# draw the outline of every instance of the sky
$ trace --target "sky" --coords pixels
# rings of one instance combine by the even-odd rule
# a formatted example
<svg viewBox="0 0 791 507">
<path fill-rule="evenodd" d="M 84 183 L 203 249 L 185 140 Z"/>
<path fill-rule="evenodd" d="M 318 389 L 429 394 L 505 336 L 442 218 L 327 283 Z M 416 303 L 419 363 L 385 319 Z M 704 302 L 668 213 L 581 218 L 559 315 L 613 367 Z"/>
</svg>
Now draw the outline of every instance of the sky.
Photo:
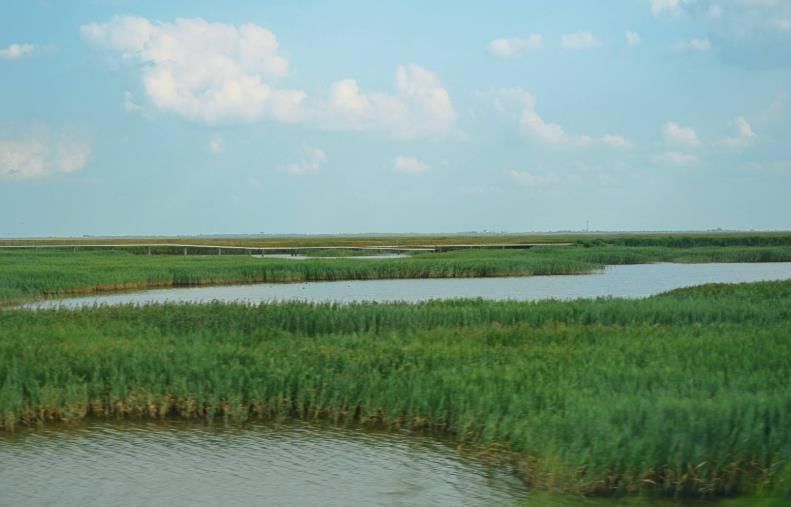
<svg viewBox="0 0 791 507">
<path fill-rule="evenodd" d="M 248 1 L 0 0 L 0 237 L 121 235 L 404 233 L 489 231 L 516 232 L 576 230 L 790 230 L 791 216 L 791 2 L 784 0 L 441 1 Z"/>
</svg>

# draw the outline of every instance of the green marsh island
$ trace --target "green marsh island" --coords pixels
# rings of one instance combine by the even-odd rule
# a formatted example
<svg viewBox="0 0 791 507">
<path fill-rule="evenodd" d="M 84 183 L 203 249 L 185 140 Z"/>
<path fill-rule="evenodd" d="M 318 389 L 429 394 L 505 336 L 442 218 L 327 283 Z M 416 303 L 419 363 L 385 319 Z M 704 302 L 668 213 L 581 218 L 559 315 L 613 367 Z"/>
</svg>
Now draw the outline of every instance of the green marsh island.
<svg viewBox="0 0 791 507">
<path fill-rule="evenodd" d="M 47 298 L 165 287 L 356 280 L 591 275 L 610 265 L 665 263 L 791 263 L 791 234 L 746 234 L 569 236 L 561 244 L 518 248 L 512 245 L 537 243 L 536 238 L 500 238 L 494 248 L 462 238 L 385 239 L 405 250 L 398 258 L 360 259 L 358 250 L 308 252 L 299 260 L 233 251 L 223 252 L 195 247 L 185 257 L 182 247 L 125 245 L 116 240 L 92 245 L 4 242 L 0 252 L 0 392 L 1 442 L 27 435 L 100 423 L 197 424 L 241 429 L 257 424 L 313 424 L 415 438 L 437 438 L 472 458 L 509 468 L 528 496 L 516 503 L 599 501 L 595 499 L 663 498 L 743 505 L 791 498 L 791 280 L 687 287 L 639 299 L 602 298 L 573 300 L 499 301 L 480 299 L 449 299 L 412 303 L 258 303 L 152 304 L 30 310 L 18 305 Z M 242 237 L 226 244 L 260 249 L 266 245 Z M 324 239 L 325 244 L 353 247 L 349 238 Z M 307 246 L 293 241 L 275 246 L 296 251 Z M 418 244 L 427 249 L 405 252 Z"/>
</svg>

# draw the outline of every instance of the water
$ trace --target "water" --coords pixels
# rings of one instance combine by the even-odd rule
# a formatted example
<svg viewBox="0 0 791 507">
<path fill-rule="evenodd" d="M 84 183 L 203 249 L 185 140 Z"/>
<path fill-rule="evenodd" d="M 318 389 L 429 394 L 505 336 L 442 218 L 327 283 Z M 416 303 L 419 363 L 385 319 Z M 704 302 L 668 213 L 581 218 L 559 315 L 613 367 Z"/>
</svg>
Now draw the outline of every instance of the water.
<svg viewBox="0 0 791 507">
<path fill-rule="evenodd" d="M 570 497 L 531 494 L 509 466 L 493 466 L 459 454 L 447 443 L 413 434 L 381 433 L 305 425 L 249 425 L 239 428 L 217 428 L 183 423 L 109 424 L 103 423 L 67 430 L 42 430 L 21 434 L 0 434 L 0 505 L 316 505 L 512 505 L 573 507 L 614 505 L 633 506 L 676 506 L 683 503 L 646 500 L 594 501 Z M 565 299 L 602 296 L 643 297 L 675 288 L 706 283 L 791 279 L 791 263 L 758 264 L 658 264 L 610 267 L 595 275 L 468 279 L 396 280 L 253 285 L 159 290 L 35 303 L 27 307 L 80 306 L 99 304 L 149 303 L 167 301 L 195 302 L 216 300 L 252 302 L 284 300 L 327 301 L 419 301 L 438 298 L 481 297 L 491 299 L 533 300 L 547 298 Z M 713 504 L 683 502 L 684 506 L 696 505 L 742 507 L 755 504 L 756 499 L 736 499 Z"/>
<path fill-rule="evenodd" d="M 791 279 L 791 263 L 733 263 L 679 264 L 665 263 L 618 266 L 610 266 L 600 273 L 589 275 L 448 279 L 421 279 L 321 282 L 282 284 L 261 284 L 168 289 L 43 301 L 24 305 L 29 308 L 79 307 L 101 304 L 113 305 L 170 302 L 203 302 L 218 301 L 251 303 L 296 300 L 313 302 L 398 301 L 418 302 L 432 299 L 455 298 L 472 298 L 525 300 L 590 298 L 607 296 L 633 298 L 645 297 L 677 288 L 715 282 L 731 283 Z"/>
<path fill-rule="evenodd" d="M 295 505 L 510 505 L 527 497 L 525 486 L 508 467 L 490 465 L 462 456 L 449 445 L 423 436 L 301 425 L 248 425 L 242 428 L 218 428 L 182 423 L 154 423 L 146 424 L 96 424 L 70 430 L 46 430 L 22 435 L 0 436 L 0 505 L 119 505 Z"/>
<path fill-rule="evenodd" d="M 97 423 L 68 428 L 39 430 L 13 434 L 0 434 L 0 506 L 80 505 L 87 506 L 189 505 L 348 506 L 464 506 L 517 505 L 529 507 L 718 507 L 778 507 L 788 502 L 741 498 L 718 502 L 657 500 L 643 498 L 595 499 L 530 492 L 511 466 L 489 464 L 461 454 L 447 443 L 423 436 L 404 433 L 389 433 L 304 424 L 248 424 L 242 427 L 209 426 L 193 423 L 171 421 L 143 423 Z"/>
</svg>

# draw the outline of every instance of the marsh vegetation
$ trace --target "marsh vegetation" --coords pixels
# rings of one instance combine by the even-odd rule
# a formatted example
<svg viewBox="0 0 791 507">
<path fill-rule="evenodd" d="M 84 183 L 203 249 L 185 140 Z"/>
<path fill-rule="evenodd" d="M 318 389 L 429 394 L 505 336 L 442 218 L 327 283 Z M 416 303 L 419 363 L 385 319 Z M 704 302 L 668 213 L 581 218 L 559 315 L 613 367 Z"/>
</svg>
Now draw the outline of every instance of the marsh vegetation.
<svg viewBox="0 0 791 507">
<path fill-rule="evenodd" d="M 524 479 L 535 488 L 590 494 L 653 492 L 671 495 L 787 494 L 791 489 L 791 397 L 791 339 L 791 281 L 737 285 L 717 285 L 681 290 L 648 299 L 526 303 L 471 301 L 443 301 L 421 304 L 305 305 L 163 305 L 32 312 L 13 310 L 0 314 L 0 410 L 6 430 L 56 421 L 73 421 L 85 418 L 179 418 L 241 422 L 249 420 L 315 420 L 444 434 L 471 445 L 492 447 L 519 465 Z"/>
<path fill-rule="evenodd" d="M 543 247 L 530 249 L 463 249 L 439 252 L 414 252 L 401 258 L 379 259 L 362 262 L 356 258 L 307 259 L 296 262 L 286 259 L 258 258 L 239 252 L 235 255 L 205 255 L 205 250 L 196 250 L 186 256 L 178 254 L 179 249 L 158 255 L 147 255 L 146 249 L 38 249 L 0 250 L 0 305 L 46 297 L 149 288 L 272 282 L 281 283 L 315 281 L 429 278 L 456 278 L 581 274 L 600 270 L 606 265 L 616 265 L 658 262 L 770 262 L 791 261 L 791 246 L 772 236 L 779 244 L 751 245 L 717 246 L 625 246 L 581 243 L 570 246 Z"/>
</svg>

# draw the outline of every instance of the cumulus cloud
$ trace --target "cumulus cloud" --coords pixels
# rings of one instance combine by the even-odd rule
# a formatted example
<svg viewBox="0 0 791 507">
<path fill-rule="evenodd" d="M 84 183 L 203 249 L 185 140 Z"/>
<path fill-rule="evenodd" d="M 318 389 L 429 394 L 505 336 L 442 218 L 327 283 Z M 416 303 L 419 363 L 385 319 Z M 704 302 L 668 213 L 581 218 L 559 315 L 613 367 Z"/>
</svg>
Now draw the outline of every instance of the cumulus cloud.
<svg viewBox="0 0 791 507">
<path fill-rule="evenodd" d="M 586 136 L 575 137 L 568 134 L 559 124 L 546 121 L 536 110 L 536 98 L 527 91 L 520 89 L 513 89 L 509 90 L 501 90 L 495 100 L 495 106 L 502 111 L 511 111 L 511 105 L 515 105 L 519 110 L 519 123 L 525 131 L 535 139 L 547 144 L 581 144 L 591 140 Z"/>
<path fill-rule="evenodd" d="M 537 99 L 528 92 L 519 88 L 498 91 L 495 96 L 495 108 L 502 112 L 508 112 L 516 109 L 519 113 L 519 124 L 528 135 L 541 142 L 548 145 L 587 147 L 599 143 L 616 148 L 626 148 L 632 145 L 625 137 L 614 134 L 606 134 L 598 139 L 588 135 L 575 135 L 567 133 L 561 125 L 545 120 L 536 110 Z"/>
<path fill-rule="evenodd" d="M 35 45 L 27 43 L 14 43 L 5 48 L 0 49 L 0 60 L 17 60 L 31 55 L 37 50 Z"/>
<path fill-rule="evenodd" d="M 90 144 L 82 141 L 74 134 L 68 131 L 55 133 L 43 127 L 33 134 L 24 138 L 8 139 L 0 139 L 0 179 L 34 179 L 43 178 L 57 174 L 67 174 L 81 170 L 89 161 L 92 151 Z"/>
<path fill-rule="evenodd" d="M 662 131 L 665 141 L 671 144 L 691 146 L 699 146 L 701 143 L 694 129 L 690 127 L 683 127 L 673 121 L 663 124 Z"/>
<path fill-rule="evenodd" d="M 537 174 L 526 171 L 514 171 L 510 172 L 511 179 L 519 185 L 531 187 L 538 186 L 564 185 L 581 183 L 581 177 L 575 174 L 563 175 L 553 172 L 546 174 Z"/>
<path fill-rule="evenodd" d="M 678 166 L 690 166 L 697 165 L 699 161 L 698 157 L 692 154 L 675 151 L 667 151 L 653 156 L 653 161 L 656 163 L 667 163 Z"/>
<path fill-rule="evenodd" d="M 708 39 L 692 39 L 688 41 L 680 41 L 673 45 L 673 49 L 677 51 L 700 51 L 704 52 L 709 50 L 712 47 Z"/>
<path fill-rule="evenodd" d="M 297 162 L 288 165 L 286 169 L 290 174 L 301 175 L 316 174 L 320 172 L 322 165 L 326 163 L 328 159 L 324 151 L 318 148 L 308 146 L 304 146 L 302 152 L 302 158 Z"/>
<path fill-rule="evenodd" d="M 543 37 L 539 34 L 531 34 L 525 38 L 518 37 L 507 39 L 502 38 L 491 41 L 488 46 L 489 53 L 496 57 L 505 58 L 521 56 L 535 50 L 544 48 Z"/>
<path fill-rule="evenodd" d="M 229 121 L 251 121 L 267 117 L 288 122 L 298 121 L 302 115 L 302 105 L 305 95 L 302 91 L 277 88 L 272 81 L 287 74 L 288 62 L 278 52 L 278 42 L 273 32 L 254 24 L 235 25 L 208 22 L 200 18 L 180 18 L 172 23 L 152 22 L 143 17 L 121 16 L 104 23 L 90 23 L 81 27 L 81 33 L 85 39 L 97 45 L 119 53 L 123 60 L 139 66 L 145 91 L 154 106 L 160 109 L 170 111 L 190 119 L 210 123 Z"/>
<path fill-rule="evenodd" d="M 344 79 L 334 83 L 326 100 L 316 99 L 310 102 L 305 92 L 277 86 L 278 79 L 288 74 L 288 61 L 280 55 L 277 38 L 271 31 L 254 24 L 234 25 L 208 22 L 200 18 L 180 18 L 171 23 L 153 22 L 141 17 L 120 16 L 103 23 L 92 23 L 81 26 L 82 36 L 91 43 L 117 53 L 122 60 L 139 68 L 145 93 L 153 107 L 178 114 L 188 119 L 208 124 L 250 122 L 268 119 L 284 122 L 303 122 L 319 128 L 339 130 L 379 131 L 396 138 L 440 137 L 455 133 L 456 114 L 447 91 L 433 72 L 414 64 L 397 66 L 394 93 L 363 92 L 355 79 Z M 121 105 L 128 111 L 138 111 L 139 106 L 128 92 Z"/>
<path fill-rule="evenodd" d="M 430 165 L 414 157 L 406 156 L 398 156 L 394 158 L 393 167 L 394 172 L 414 175 L 424 173 L 430 169 Z"/>
<path fill-rule="evenodd" d="M 591 32 L 575 32 L 562 35 L 561 40 L 561 47 L 574 50 L 587 49 L 598 47 L 601 43 Z"/>
<path fill-rule="evenodd" d="M 448 93 L 434 73 L 415 64 L 397 66 L 394 94 L 362 91 L 355 79 L 344 79 L 333 84 L 328 102 L 319 108 L 317 115 L 322 126 L 329 129 L 372 131 L 379 131 L 398 138 L 412 138 L 420 136 L 443 137 L 454 133 L 457 115 Z"/>
<path fill-rule="evenodd" d="M 627 44 L 631 46 L 636 46 L 640 44 L 641 43 L 641 39 L 638 33 L 631 31 L 627 31 L 626 33 L 625 31 L 625 36 Z"/>
</svg>

